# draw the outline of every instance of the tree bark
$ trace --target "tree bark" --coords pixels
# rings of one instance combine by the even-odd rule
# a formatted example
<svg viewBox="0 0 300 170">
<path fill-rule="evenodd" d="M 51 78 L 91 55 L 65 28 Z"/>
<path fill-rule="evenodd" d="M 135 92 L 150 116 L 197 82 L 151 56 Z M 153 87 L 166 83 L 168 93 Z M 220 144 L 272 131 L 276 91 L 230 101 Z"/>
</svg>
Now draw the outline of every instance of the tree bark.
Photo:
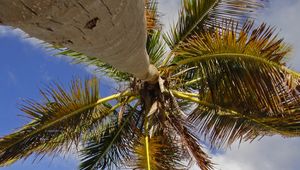
<svg viewBox="0 0 300 170">
<path fill-rule="evenodd" d="M 157 78 L 157 69 L 149 64 L 149 58 L 146 49 L 146 31 L 144 11 L 144 0 L 0 0 L 0 24 L 7 25 L 14 27 L 20 28 L 31 36 L 42 40 L 49 43 L 62 46 L 84 54 L 88 56 L 96 57 L 122 71 L 131 73 L 138 78 L 145 80 L 151 80 Z"/>
</svg>

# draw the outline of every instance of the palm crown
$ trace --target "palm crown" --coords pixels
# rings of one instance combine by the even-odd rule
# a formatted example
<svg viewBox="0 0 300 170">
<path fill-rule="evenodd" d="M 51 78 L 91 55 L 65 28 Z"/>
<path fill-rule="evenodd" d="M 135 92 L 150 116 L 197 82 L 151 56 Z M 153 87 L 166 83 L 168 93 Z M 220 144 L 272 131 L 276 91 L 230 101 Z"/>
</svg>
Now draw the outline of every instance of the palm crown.
<svg viewBox="0 0 300 170">
<path fill-rule="evenodd" d="M 179 13 L 179 20 L 171 29 L 170 33 L 162 33 L 157 12 L 157 2 L 148 0 L 146 4 L 147 28 L 148 33 L 147 48 L 151 63 L 159 69 L 159 80 L 155 82 L 146 82 L 138 79 L 127 73 L 121 72 L 95 58 L 67 49 L 61 49 L 60 55 L 66 55 L 74 59 L 74 62 L 96 66 L 97 70 L 126 85 L 118 92 L 107 97 L 100 97 L 99 92 L 98 82 L 95 78 L 83 81 L 75 79 L 67 90 L 57 83 L 40 92 L 43 98 L 43 102 L 27 101 L 21 109 L 33 120 L 15 133 L 0 138 L 0 165 L 5 166 L 34 154 L 40 155 L 55 154 L 67 151 L 75 144 L 80 152 L 81 159 L 80 170 L 127 167 L 137 169 L 188 169 L 190 161 L 195 161 L 201 169 L 206 170 L 213 169 L 213 164 L 203 149 L 203 141 L 211 147 L 229 147 L 234 141 L 250 140 L 267 135 L 279 134 L 286 137 L 300 136 L 300 74 L 285 67 L 285 57 L 291 48 L 274 34 L 275 29 L 264 24 L 255 27 L 251 20 L 252 12 L 262 7 L 265 2 L 253 0 L 244 1 L 240 0 L 182 0 L 182 8 Z"/>
</svg>

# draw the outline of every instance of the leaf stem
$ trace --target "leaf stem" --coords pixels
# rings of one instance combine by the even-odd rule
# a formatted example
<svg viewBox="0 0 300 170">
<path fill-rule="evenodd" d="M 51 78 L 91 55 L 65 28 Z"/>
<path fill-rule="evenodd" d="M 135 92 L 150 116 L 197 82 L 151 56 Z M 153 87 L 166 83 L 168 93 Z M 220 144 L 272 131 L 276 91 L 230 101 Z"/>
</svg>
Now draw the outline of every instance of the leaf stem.
<svg viewBox="0 0 300 170">
<path fill-rule="evenodd" d="M 147 133 L 145 139 L 146 147 L 147 161 L 147 170 L 151 170 L 150 158 L 149 149 L 149 136 Z"/>
<path fill-rule="evenodd" d="M 191 93 L 187 93 L 174 90 L 171 90 L 171 91 L 175 97 L 191 101 L 192 102 L 194 102 L 202 105 L 208 107 L 220 110 L 224 112 L 226 112 L 226 114 L 224 113 L 225 114 L 220 114 L 221 116 L 226 115 L 230 115 L 232 116 L 237 115 L 239 114 L 235 111 L 227 109 L 222 108 L 214 104 L 209 103 L 201 100 L 197 98 L 194 98 L 198 95 L 197 94 Z"/>
<path fill-rule="evenodd" d="M 145 127 L 145 148 L 146 152 L 147 164 L 147 170 L 151 170 L 150 156 L 149 145 L 149 120 L 147 119 L 150 119 L 149 116 L 146 116 L 145 119 L 144 125 Z M 150 104 L 151 102 L 149 101 L 147 102 L 145 102 L 145 111 L 146 115 L 150 115 L 149 114 L 151 109 L 152 104 Z"/>
<path fill-rule="evenodd" d="M 201 78 L 198 78 L 194 79 L 190 81 L 184 82 L 186 83 L 181 83 L 174 86 L 177 87 L 188 86 L 193 84 L 203 79 Z"/>
</svg>

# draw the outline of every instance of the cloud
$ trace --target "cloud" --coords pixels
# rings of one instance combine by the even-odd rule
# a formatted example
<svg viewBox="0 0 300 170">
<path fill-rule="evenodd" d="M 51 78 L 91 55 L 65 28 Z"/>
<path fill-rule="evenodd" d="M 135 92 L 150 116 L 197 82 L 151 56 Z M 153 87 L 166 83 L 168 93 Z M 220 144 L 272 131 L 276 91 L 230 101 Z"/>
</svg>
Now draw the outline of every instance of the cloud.
<svg viewBox="0 0 300 170">
<path fill-rule="evenodd" d="M 18 28 L 14 28 L 7 26 L 0 25 L 0 37 L 7 36 L 9 36 L 18 37 L 18 38 L 26 43 L 30 44 L 35 47 L 43 47 L 43 41 L 40 40 L 29 36 L 29 35 L 20 29 Z"/>
<path fill-rule="evenodd" d="M 7 35 L 8 29 L 8 27 L 2 26 L 0 24 L 0 37 L 6 35 Z"/>
<path fill-rule="evenodd" d="M 16 85 L 17 81 L 16 75 L 11 71 L 8 71 L 7 74 L 11 83 L 14 85 Z"/>
<path fill-rule="evenodd" d="M 174 24 L 177 18 L 178 18 L 178 14 L 180 5 L 180 0 L 160 0 L 159 3 L 158 9 L 160 17 L 160 20 L 163 25 L 164 28 L 167 32 L 169 29 L 171 24 Z"/>
<path fill-rule="evenodd" d="M 236 142 L 232 147 L 232 149 L 227 151 L 223 154 L 215 155 L 213 160 L 217 164 L 215 169 L 222 170 L 284 170 L 296 170 L 300 166 L 298 159 L 300 155 L 299 151 L 300 139 L 297 138 L 285 139 L 279 136 L 275 136 L 273 137 L 265 137 L 259 141 L 255 141 L 251 143 L 241 143 L 240 148 Z"/>
</svg>

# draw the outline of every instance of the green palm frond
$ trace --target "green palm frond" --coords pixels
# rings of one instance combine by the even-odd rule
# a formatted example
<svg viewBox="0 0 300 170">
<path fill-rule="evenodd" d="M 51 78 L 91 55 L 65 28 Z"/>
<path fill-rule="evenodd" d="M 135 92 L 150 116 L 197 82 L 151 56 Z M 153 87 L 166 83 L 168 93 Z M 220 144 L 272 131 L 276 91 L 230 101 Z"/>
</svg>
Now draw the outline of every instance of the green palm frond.
<svg viewBox="0 0 300 170">
<path fill-rule="evenodd" d="M 161 38 L 161 34 L 162 34 L 160 30 L 154 30 L 148 33 L 147 42 L 146 46 L 148 55 L 149 55 L 150 63 L 156 66 L 157 67 L 160 65 L 166 51 L 165 48 L 165 44 Z"/>
<path fill-rule="evenodd" d="M 150 63 L 158 67 L 166 51 L 165 50 L 165 44 L 161 37 L 162 32 L 161 31 L 161 26 L 159 22 L 157 4 L 158 4 L 157 0 L 145 0 L 146 2 L 146 16 L 148 32 L 147 33 L 147 40 L 146 47 L 148 55 L 149 55 Z"/>
<path fill-rule="evenodd" d="M 180 42 L 184 42 L 187 38 L 191 37 L 195 32 L 203 31 L 207 31 L 208 27 L 219 25 L 223 22 L 224 19 L 230 19 L 240 23 L 242 22 L 254 13 L 254 11 L 264 6 L 265 1 L 249 0 L 246 1 L 242 0 L 182 0 L 183 7 L 180 12 L 178 21 L 176 25 L 172 28 L 170 33 L 165 36 L 165 40 L 171 49 L 175 49 L 180 43 Z"/>
<path fill-rule="evenodd" d="M 196 31 L 198 27 L 202 27 L 200 28 L 203 29 L 202 23 L 206 18 L 211 10 L 218 4 L 219 0 L 183 0 L 182 3 L 183 7 L 180 11 L 179 14 L 179 18 L 177 24 L 171 28 L 171 32 L 170 33 L 165 35 L 164 37 L 166 42 L 172 50 L 173 49 L 180 43 L 178 42 L 180 42 L 187 38 L 192 32 Z"/>
<path fill-rule="evenodd" d="M 83 150 L 81 150 L 81 160 L 80 169 L 85 170 L 103 169 L 108 168 L 110 169 L 114 167 L 119 167 L 125 165 L 124 161 L 129 160 L 132 154 L 131 152 L 132 144 L 138 134 L 135 131 L 137 130 L 133 126 L 139 121 L 139 117 L 140 111 L 137 110 L 137 105 L 134 107 L 127 106 L 122 122 L 118 122 L 118 116 L 116 115 L 114 120 L 110 120 L 110 122 L 107 127 L 103 128 L 102 132 L 98 135 L 94 136 L 90 139 L 88 141 L 84 146 Z"/>
<path fill-rule="evenodd" d="M 74 64 L 84 64 L 88 66 L 91 66 L 95 74 L 105 75 L 115 80 L 123 82 L 125 81 L 129 81 L 132 76 L 128 73 L 121 72 L 110 65 L 106 63 L 103 62 L 97 58 L 84 55 L 84 54 L 77 52 L 74 51 L 69 49 L 64 49 L 58 48 L 57 49 L 62 51 L 55 55 L 63 55 L 68 57 L 72 59 Z"/>
<path fill-rule="evenodd" d="M 41 92 L 44 101 L 40 103 L 28 100 L 21 110 L 31 117 L 32 121 L 21 129 L 9 135 L 0 138 L 0 164 L 1 166 L 9 164 L 16 160 L 27 157 L 33 153 L 42 154 L 57 152 L 61 152 L 63 149 L 68 150 L 71 144 L 79 144 L 80 136 L 94 126 L 95 120 L 100 120 L 109 113 L 110 108 L 103 104 L 109 100 L 119 97 L 119 94 L 100 99 L 98 88 L 98 82 L 95 78 L 91 80 L 86 80 L 84 85 L 78 80 L 73 81 L 69 91 L 64 90 L 61 86 L 57 84 L 53 87 Z"/>
</svg>

